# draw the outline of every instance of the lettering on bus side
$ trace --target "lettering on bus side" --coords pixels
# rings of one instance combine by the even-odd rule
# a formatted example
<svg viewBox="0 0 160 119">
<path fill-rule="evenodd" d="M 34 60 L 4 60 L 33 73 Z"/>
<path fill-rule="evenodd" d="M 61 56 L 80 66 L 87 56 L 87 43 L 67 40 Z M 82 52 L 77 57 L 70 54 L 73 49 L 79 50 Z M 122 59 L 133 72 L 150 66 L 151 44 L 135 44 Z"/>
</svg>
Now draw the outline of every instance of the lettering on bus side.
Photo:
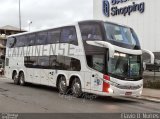
<svg viewBox="0 0 160 119">
<path fill-rule="evenodd" d="M 49 44 L 51 45 L 47 45 L 33 46 L 23 47 L 13 48 L 9 50 L 8 48 L 7 53 L 7 57 L 17 57 L 32 56 L 37 56 L 52 55 L 59 55 L 72 56 L 76 55 L 75 56 L 79 54 L 83 54 L 80 52 L 83 51 L 76 48 L 79 48 L 75 46 L 70 44 Z"/>
</svg>

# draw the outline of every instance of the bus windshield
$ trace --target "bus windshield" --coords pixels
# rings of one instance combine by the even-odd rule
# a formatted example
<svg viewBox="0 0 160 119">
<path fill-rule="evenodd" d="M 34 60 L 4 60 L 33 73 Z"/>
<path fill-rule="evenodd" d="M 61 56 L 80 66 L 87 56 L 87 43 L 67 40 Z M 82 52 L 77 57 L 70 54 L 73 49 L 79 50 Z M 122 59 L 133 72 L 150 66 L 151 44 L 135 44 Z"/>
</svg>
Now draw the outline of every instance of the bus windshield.
<svg viewBox="0 0 160 119">
<path fill-rule="evenodd" d="M 138 46 L 139 48 L 140 46 L 139 41 L 137 36 L 133 30 L 131 28 L 118 25 L 117 25 L 110 23 L 105 22 L 104 24 L 106 32 L 107 40 L 112 43 L 120 44 L 122 47 L 122 43 L 123 44 L 127 46 L 128 45 L 132 46 L 132 48 L 134 48 Z"/>
<path fill-rule="evenodd" d="M 111 74 L 111 75 L 119 78 L 120 77 L 122 79 L 126 79 L 127 81 L 127 79 L 131 80 L 137 78 L 135 79 L 140 79 L 142 75 L 141 74 L 141 56 L 128 55 L 126 54 L 116 52 L 114 55 L 114 58 L 110 58 L 108 65 L 109 69 L 108 70 L 109 74 Z"/>
</svg>

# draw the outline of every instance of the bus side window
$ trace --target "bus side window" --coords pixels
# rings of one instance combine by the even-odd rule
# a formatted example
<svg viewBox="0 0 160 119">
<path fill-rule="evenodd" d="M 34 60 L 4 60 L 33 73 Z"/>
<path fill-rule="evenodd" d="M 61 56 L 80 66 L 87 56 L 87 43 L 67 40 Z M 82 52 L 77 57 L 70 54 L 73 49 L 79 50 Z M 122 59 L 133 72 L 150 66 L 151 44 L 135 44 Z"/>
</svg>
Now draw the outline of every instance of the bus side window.
<svg viewBox="0 0 160 119">
<path fill-rule="evenodd" d="M 103 73 L 104 73 L 105 69 L 104 70 L 105 64 L 104 62 L 106 61 L 104 61 L 105 57 L 104 55 L 87 55 L 87 63 L 89 67 L 95 69 L 95 70 L 100 72 Z"/>
<path fill-rule="evenodd" d="M 80 71 L 81 69 L 81 65 L 80 60 L 73 58 L 69 58 L 71 59 L 70 63 L 70 67 L 71 69 L 69 70 L 74 71 Z"/>
<path fill-rule="evenodd" d="M 35 56 L 28 56 L 24 58 L 24 63 L 26 67 L 31 68 L 36 68 L 38 63 L 37 61 L 37 57 Z"/>
<path fill-rule="evenodd" d="M 56 55 L 52 55 L 51 57 L 50 55 L 50 60 L 49 65 L 51 69 L 56 69 L 56 65 L 57 61 L 55 60 L 57 60 L 57 56 Z"/>
<path fill-rule="evenodd" d="M 81 67 L 80 60 L 74 58 L 68 57 L 66 55 L 65 60 L 65 70 L 74 71 L 80 71 L 81 69 Z"/>
<path fill-rule="evenodd" d="M 56 29 L 48 31 L 48 33 L 47 44 L 52 44 L 59 43 L 60 35 L 61 32 L 60 29 Z"/>
<path fill-rule="evenodd" d="M 25 35 L 21 36 L 17 36 L 16 38 L 16 42 L 15 47 L 24 47 L 26 45 L 27 41 L 27 39 Z"/>
<path fill-rule="evenodd" d="M 6 46 L 10 48 L 13 48 L 15 46 L 16 42 L 16 38 L 15 37 L 11 37 L 7 39 L 7 45 Z"/>
<path fill-rule="evenodd" d="M 41 68 L 47 68 L 45 69 L 49 68 L 49 56 L 39 56 L 38 59 L 38 65 L 37 63 L 38 66 L 36 67 Z"/>
<path fill-rule="evenodd" d="M 82 39 L 86 41 L 87 40 L 103 40 L 102 36 L 102 32 L 100 26 L 101 25 L 95 24 L 81 24 L 80 27 L 82 38 Z"/>
<path fill-rule="evenodd" d="M 60 43 L 67 43 L 71 44 L 78 45 L 78 43 L 76 31 L 75 27 L 70 26 L 68 27 L 62 28 L 61 35 Z"/>
<path fill-rule="evenodd" d="M 45 45 L 47 40 L 47 32 L 40 32 L 36 34 L 36 38 L 35 45 Z"/>
<path fill-rule="evenodd" d="M 59 56 L 58 54 L 56 62 L 56 69 L 59 70 L 65 70 L 65 56 Z"/>
<path fill-rule="evenodd" d="M 35 43 L 36 35 L 34 34 L 29 34 L 27 37 L 27 46 L 33 46 Z"/>
</svg>

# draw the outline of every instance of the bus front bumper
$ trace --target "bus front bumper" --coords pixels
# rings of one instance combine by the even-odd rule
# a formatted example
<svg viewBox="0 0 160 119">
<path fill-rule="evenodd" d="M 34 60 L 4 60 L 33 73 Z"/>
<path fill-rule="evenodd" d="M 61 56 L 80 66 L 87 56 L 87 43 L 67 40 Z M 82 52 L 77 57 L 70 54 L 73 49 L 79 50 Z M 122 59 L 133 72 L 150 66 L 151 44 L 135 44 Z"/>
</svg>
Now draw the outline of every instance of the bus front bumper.
<svg viewBox="0 0 160 119">
<path fill-rule="evenodd" d="M 134 90 L 122 89 L 120 89 L 116 87 L 110 87 L 109 92 L 105 92 L 93 91 L 92 93 L 102 96 L 111 96 L 116 97 L 120 96 L 131 97 L 137 97 L 141 96 L 143 88 L 138 89 Z"/>
</svg>

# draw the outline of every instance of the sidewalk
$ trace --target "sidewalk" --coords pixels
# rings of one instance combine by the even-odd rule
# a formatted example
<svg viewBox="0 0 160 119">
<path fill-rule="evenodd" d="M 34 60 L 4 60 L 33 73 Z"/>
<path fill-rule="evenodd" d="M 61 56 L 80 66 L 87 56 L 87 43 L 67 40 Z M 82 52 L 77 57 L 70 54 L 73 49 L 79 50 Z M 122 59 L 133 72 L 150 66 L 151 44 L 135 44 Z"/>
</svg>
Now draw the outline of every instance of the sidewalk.
<svg viewBox="0 0 160 119">
<path fill-rule="evenodd" d="M 156 89 L 154 89 L 144 88 L 142 94 L 143 97 L 153 98 L 158 99 L 160 100 L 160 90 Z"/>
<path fill-rule="evenodd" d="M 135 97 L 135 99 L 137 99 L 149 101 L 157 103 L 160 103 L 160 90 L 156 89 L 154 89 L 144 88 L 141 96 L 139 97 Z"/>
</svg>

